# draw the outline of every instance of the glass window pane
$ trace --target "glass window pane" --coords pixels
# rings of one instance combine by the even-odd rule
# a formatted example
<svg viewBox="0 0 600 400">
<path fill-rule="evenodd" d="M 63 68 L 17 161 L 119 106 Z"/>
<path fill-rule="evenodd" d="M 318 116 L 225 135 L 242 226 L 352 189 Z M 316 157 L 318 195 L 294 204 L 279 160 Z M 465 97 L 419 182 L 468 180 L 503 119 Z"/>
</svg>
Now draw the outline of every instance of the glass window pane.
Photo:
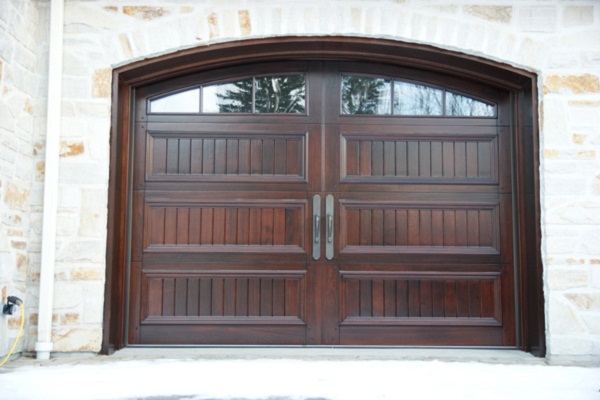
<svg viewBox="0 0 600 400">
<path fill-rule="evenodd" d="M 450 92 L 446 92 L 446 115 L 455 116 L 491 117 L 495 116 L 495 106 L 484 102 Z"/>
<path fill-rule="evenodd" d="M 442 115 L 443 111 L 442 102 L 443 104 L 443 90 L 437 89 L 430 87 L 406 82 L 394 81 L 394 109 L 393 113 L 396 115 L 413 115 L 417 116 L 426 115 Z"/>
<path fill-rule="evenodd" d="M 387 79 L 370 77 L 348 76 L 342 76 L 342 114 L 366 114 L 389 115 L 391 111 L 391 81 Z"/>
<path fill-rule="evenodd" d="M 150 100 L 150 108 L 149 112 L 154 113 L 199 113 L 199 88 L 193 89 L 165 96 L 160 98 Z"/>
<path fill-rule="evenodd" d="M 202 113 L 252 113 L 252 78 L 240 81 L 206 86 L 202 88 L 202 94 L 203 98 L 202 105 Z"/>
<path fill-rule="evenodd" d="M 255 103 L 255 112 L 260 113 L 305 113 L 306 105 L 305 80 L 303 75 L 291 75 L 287 76 L 279 76 L 259 77 L 255 79 L 256 84 Z"/>
</svg>

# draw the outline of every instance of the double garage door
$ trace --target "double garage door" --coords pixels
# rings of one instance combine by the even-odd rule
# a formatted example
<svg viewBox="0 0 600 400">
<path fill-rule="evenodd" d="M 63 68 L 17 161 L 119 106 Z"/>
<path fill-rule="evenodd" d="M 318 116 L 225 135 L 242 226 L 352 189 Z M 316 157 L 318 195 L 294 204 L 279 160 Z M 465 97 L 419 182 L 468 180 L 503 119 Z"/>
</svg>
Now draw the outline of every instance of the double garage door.
<svg viewBox="0 0 600 400">
<path fill-rule="evenodd" d="M 301 61 L 249 65 L 178 78 L 136 90 L 127 336 L 129 344 L 362 345 L 449 346 L 516 346 L 510 138 L 511 113 L 507 93 L 456 78 L 376 64 L 326 61 Z"/>
</svg>

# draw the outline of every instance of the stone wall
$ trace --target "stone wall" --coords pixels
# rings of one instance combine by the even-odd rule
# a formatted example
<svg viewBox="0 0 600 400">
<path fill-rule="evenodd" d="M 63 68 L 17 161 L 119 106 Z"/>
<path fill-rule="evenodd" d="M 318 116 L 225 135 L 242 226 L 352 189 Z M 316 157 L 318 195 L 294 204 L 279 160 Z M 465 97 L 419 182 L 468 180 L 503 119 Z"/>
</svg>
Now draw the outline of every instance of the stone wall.
<svg viewBox="0 0 600 400">
<path fill-rule="evenodd" d="M 44 88 L 45 84 L 40 78 L 44 73 L 44 56 L 45 18 L 44 7 L 40 7 L 37 1 L 23 0 L 5 0 L 0 2 L 0 300 L 4 303 L 7 296 L 16 295 L 24 301 L 27 309 L 26 316 L 32 316 L 37 308 L 37 298 L 26 290 L 30 286 L 34 286 L 34 266 L 39 263 L 39 236 L 33 227 L 41 202 L 40 186 L 35 183 L 36 161 L 41 155 L 43 145 L 36 147 L 36 143 L 43 143 L 43 115 L 45 111 Z M 6 354 L 18 332 L 21 315 L 20 311 L 13 316 L 0 316 L 0 354 Z M 26 347 L 28 337 L 27 332 L 16 350 Z M 30 324 L 28 317 L 26 333 Z"/>
<path fill-rule="evenodd" d="M 422 43 L 499 61 L 536 72 L 540 78 L 541 173 L 543 254 L 544 260 L 548 350 L 551 357 L 600 356 L 600 39 L 600 3 L 592 0 L 489 1 L 479 0 L 451 2 L 439 0 L 324 1 L 302 0 L 259 1 L 241 0 L 151 0 L 126 2 L 114 0 L 67 0 L 65 13 L 64 85 L 60 177 L 60 191 L 54 339 L 56 351 L 98 351 L 101 338 L 104 264 L 107 215 L 107 191 L 110 119 L 111 70 L 117 66 L 181 49 L 224 41 L 284 35 L 341 35 L 375 37 Z M 27 197 L 26 185 L 15 169 L 10 179 L 2 177 L 2 191 Z M 16 249 L 9 239 L 6 252 L 0 249 L 3 259 L 21 254 L 31 262 L 30 249 Z M 36 180 L 43 172 L 43 165 L 33 164 L 28 157 L 19 157 Z M 28 197 L 18 214 L 22 220 L 36 216 L 26 214 L 32 202 Z M 5 219 L 3 214 L 2 229 L 10 230 L 18 222 Z M 11 65 L 1 53 L 4 73 Z M 29 143 L 35 153 L 44 143 Z M 36 340 L 31 331 L 29 348 Z M 3 281 L 15 281 L 11 275 Z"/>
</svg>

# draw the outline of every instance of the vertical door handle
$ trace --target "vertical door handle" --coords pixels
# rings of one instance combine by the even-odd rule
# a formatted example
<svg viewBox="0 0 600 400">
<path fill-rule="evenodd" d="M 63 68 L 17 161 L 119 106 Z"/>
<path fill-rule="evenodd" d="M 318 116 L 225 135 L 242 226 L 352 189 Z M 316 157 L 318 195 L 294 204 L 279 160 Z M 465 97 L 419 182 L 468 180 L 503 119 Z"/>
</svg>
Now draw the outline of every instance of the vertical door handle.
<svg viewBox="0 0 600 400">
<path fill-rule="evenodd" d="M 321 228 L 320 224 L 321 220 L 321 199 L 320 195 L 314 195 L 313 198 L 313 253 L 312 255 L 314 260 L 319 260 L 321 251 Z"/>
<path fill-rule="evenodd" d="M 331 261 L 334 257 L 334 198 L 331 194 L 326 197 L 326 258 Z"/>
</svg>

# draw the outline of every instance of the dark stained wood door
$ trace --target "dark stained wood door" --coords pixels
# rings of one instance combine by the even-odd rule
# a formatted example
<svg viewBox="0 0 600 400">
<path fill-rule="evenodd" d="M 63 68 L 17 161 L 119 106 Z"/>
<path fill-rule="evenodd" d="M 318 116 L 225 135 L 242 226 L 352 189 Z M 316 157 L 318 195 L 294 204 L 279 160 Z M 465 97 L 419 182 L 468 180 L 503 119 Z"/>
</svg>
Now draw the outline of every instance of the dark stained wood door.
<svg viewBox="0 0 600 400">
<path fill-rule="evenodd" d="M 325 62 L 296 62 L 235 68 L 201 74 L 143 88 L 137 92 L 132 208 L 129 326 L 129 344 L 284 344 L 457 346 L 515 346 L 515 336 L 509 123 L 511 118 L 507 95 L 489 88 L 450 78 L 373 64 Z M 253 104 L 251 113 L 152 113 L 149 99 L 203 82 L 234 82 L 253 75 L 254 85 L 266 73 L 303 74 L 306 86 L 306 110 L 296 114 L 259 113 Z M 340 89 L 346 80 L 366 74 L 384 77 L 398 93 L 406 82 L 426 82 L 446 99 L 456 91 L 494 105 L 492 114 L 485 116 L 448 115 L 444 105 L 440 115 L 396 115 L 394 111 L 345 109 L 343 103 L 359 96 Z M 395 105 L 394 89 L 389 89 L 391 102 Z M 321 201 L 317 207 L 312 199 L 317 195 Z"/>
</svg>

